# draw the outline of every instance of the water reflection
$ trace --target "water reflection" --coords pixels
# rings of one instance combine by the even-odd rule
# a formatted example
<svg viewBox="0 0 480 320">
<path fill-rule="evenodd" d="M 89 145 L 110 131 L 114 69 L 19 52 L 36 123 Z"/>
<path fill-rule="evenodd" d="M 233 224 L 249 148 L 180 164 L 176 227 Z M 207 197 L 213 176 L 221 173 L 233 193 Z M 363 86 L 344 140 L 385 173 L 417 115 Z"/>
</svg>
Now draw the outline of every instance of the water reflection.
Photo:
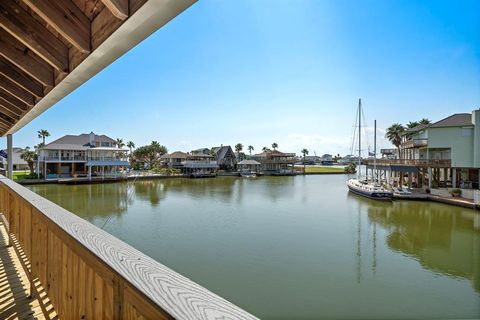
<svg viewBox="0 0 480 320">
<path fill-rule="evenodd" d="M 452 277 L 469 279 L 476 291 L 480 293 L 480 231 L 478 227 L 479 214 L 475 211 L 432 203 L 423 202 L 413 207 L 411 202 L 400 202 L 396 201 L 390 204 L 376 203 L 372 201 L 359 199 L 364 205 L 368 205 L 368 218 L 373 224 L 374 232 L 377 224 L 383 227 L 388 233 L 386 241 L 388 247 L 394 251 L 408 256 L 418 261 L 425 269 Z M 377 245 L 373 236 L 373 249 Z"/>
</svg>

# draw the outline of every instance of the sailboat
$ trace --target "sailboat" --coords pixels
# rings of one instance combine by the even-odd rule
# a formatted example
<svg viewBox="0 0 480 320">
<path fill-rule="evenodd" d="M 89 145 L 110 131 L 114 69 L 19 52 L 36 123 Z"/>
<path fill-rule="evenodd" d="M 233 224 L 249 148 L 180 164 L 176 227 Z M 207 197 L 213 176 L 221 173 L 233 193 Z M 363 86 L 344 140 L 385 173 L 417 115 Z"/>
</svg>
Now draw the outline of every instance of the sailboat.
<svg viewBox="0 0 480 320">
<path fill-rule="evenodd" d="M 392 199 L 392 192 L 383 187 L 377 180 L 372 177 L 372 180 L 370 181 L 366 179 L 361 180 L 361 122 L 362 108 L 361 99 L 359 99 L 358 112 L 358 160 L 357 179 L 348 179 L 347 185 L 350 191 L 350 192 L 366 197 L 373 199 L 382 200 L 388 200 Z M 375 140 L 375 154 L 376 152 L 376 138 Z M 376 130 L 376 122 L 375 124 L 375 132 Z M 376 153 L 374 156 L 376 160 Z"/>
</svg>

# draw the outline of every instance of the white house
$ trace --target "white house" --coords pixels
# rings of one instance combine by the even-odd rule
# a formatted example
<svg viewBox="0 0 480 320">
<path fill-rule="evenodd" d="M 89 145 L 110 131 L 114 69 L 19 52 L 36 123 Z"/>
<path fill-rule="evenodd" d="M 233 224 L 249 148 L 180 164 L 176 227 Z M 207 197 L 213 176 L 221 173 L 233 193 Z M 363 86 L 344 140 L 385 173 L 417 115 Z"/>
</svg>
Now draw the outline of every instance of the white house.
<svg viewBox="0 0 480 320">
<path fill-rule="evenodd" d="M 79 177 L 87 177 L 85 178 L 99 177 L 120 178 L 119 169 L 128 167 L 127 154 L 127 149 L 117 148 L 115 140 L 105 135 L 97 135 L 92 132 L 89 134 L 71 135 L 67 135 L 52 142 L 40 149 L 39 162 L 40 171 L 47 180 L 62 178 Z"/>
<path fill-rule="evenodd" d="M 28 163 L 21 158 L 21 156 L 25 149 L 14 147 L 13 150 L 13 170 L 29 170 Z M 3 157 L 0 157 L 3 168 L 7 168 L 7 159 Z M 6 155 L 7 151 L 8 150 L 2 150 Z"/>
</svg>

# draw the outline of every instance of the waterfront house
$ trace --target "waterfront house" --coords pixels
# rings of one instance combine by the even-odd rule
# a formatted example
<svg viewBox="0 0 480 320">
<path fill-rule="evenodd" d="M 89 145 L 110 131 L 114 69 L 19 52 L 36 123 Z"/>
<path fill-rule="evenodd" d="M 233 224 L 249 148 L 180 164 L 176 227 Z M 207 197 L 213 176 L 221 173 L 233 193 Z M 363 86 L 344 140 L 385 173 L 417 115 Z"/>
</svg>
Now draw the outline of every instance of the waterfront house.
<svg viewBox="0 0 480 320">
<path fill-rule="evenodd" d="M 214 147 L 211 149 L 212 154 L 214 154 L 216 161 L 218 165 L 221 170 L 231 171 L 235 169 L 237 162 L 236 156 L 233 150 L 230 146 L 223 146 L 223 145 L 219 147 Z"/>
<path fill-rule="evenodd" d="M 29 168 L 28 163 L 24 160 L 21 157 L 25 149 L 14 147 L 13 150 L 13 155 L 12 159 L 13 165 L 13 170 L 29 170 Z M 1 157 L 0 155 L 1 162 L 4 168 L 7 166 L 7 158 Z M 6 155 L 7 151 L 8 150 L 2 150 L 1 153 Z"/>
<path fill-rule="evenodd" d="M 171 169 L 183 169 L 184 163 L 187 159 L 189 155 L 187 153 L 179 151 L 175 151 L 175 152 L 161 156 L 160 159 L 163 165 L 164 165 Z"/>
<path fill-rule="evenodd" d="M 119 171 L 129 166 L 127 159 L 127 150 L 118 148 L 115 140 L 105 135 L 97 135 L 92 132 L 90 134 L 68 135 L 62 137 L 50 143 L 39 149 L 39 166 L 40 172 L 46 180 L 52 180 L 62 178 L 90 178 L 94 177 L 109 178 L 118 178 L 122 176 Z"/>
<path fill-rule="evenodd" d="M 200 148 L 198 149 L 193 150 L 189 153 L 192 155 L 211 155 L 211 150 L 208 148 Z"/>
<path fill-rule="evenodd" d="M 248 159 L 240 161 L 237 165 L 239 173 L 240 172 L 251 172 L 260 173 L 261 171 L 261 163 L 255 160 L 249 159 Z"/>
<path fill-rule="evenodd" d="M 200 152 L 195 154 L 188 154 L 186 159 L 183 163 L 183 167 L 182 169 L 183 173 L 193 175 L 215 175 L 218 169 L 218 165 L 215 159 L 212 155 L 203 153 L 204 152 Z"/>
<path fill-rule="evenodd" d="M 277 150 L 273 150 L 264 152 L 251 156 L 251 159 L 257 161 L 261 164 L 261 169 L 265 175 L 285 175 L 294 174 L 295 153 L 284 153 Z"/>
<path fill-rule="evenodd" d="M 410 185 L 434 188 L 442 187 L 449 188 L 460 188 L 466 190 L 463 194 L 469 197 L 473 197 L 473 193 L 467 190 L 479 189 L 480 169 L 480 110 L 475 110 L 471 113 L 457 113 L 429 125 L 419 125 L 413 128 L 406 130 L 402 137 L 402 142 L 400 148 L 400 159 L 377 160 L 380 169 L 389 171 L 390 175 L 386 178 L 393 178 L 393 182 L 400 184 L 406 183 Z M 368 167 L 371 168 L 371 160 Z M 393 170 L 394 176 L 390 174 Z"/>
<path fill-rule="evenodd" d="M 333 165 L 334 163 L 333 156 L 330 154 L 325 154 L 321 156 L 321 164 L 324 165 Z"/>
</svg>

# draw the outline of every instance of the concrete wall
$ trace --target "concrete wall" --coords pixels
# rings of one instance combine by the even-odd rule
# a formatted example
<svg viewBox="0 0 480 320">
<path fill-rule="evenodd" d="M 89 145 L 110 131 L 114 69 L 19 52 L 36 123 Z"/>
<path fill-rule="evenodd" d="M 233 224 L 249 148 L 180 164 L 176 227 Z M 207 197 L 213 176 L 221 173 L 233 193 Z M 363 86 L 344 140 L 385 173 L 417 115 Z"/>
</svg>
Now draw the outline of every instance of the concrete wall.
<svg viewBox="0 0 480 320">
<path fill-rule="evenodd" d="M 428 145 L 429 148 L 451 148 L 451 153 L 452 167 L 474 167 L 474 134 L 467 136 L 462 136 L 462 127 L 452 127 L 448 128 L 429 128 L 428 131 L 429 138 Z"/>
</svg>

